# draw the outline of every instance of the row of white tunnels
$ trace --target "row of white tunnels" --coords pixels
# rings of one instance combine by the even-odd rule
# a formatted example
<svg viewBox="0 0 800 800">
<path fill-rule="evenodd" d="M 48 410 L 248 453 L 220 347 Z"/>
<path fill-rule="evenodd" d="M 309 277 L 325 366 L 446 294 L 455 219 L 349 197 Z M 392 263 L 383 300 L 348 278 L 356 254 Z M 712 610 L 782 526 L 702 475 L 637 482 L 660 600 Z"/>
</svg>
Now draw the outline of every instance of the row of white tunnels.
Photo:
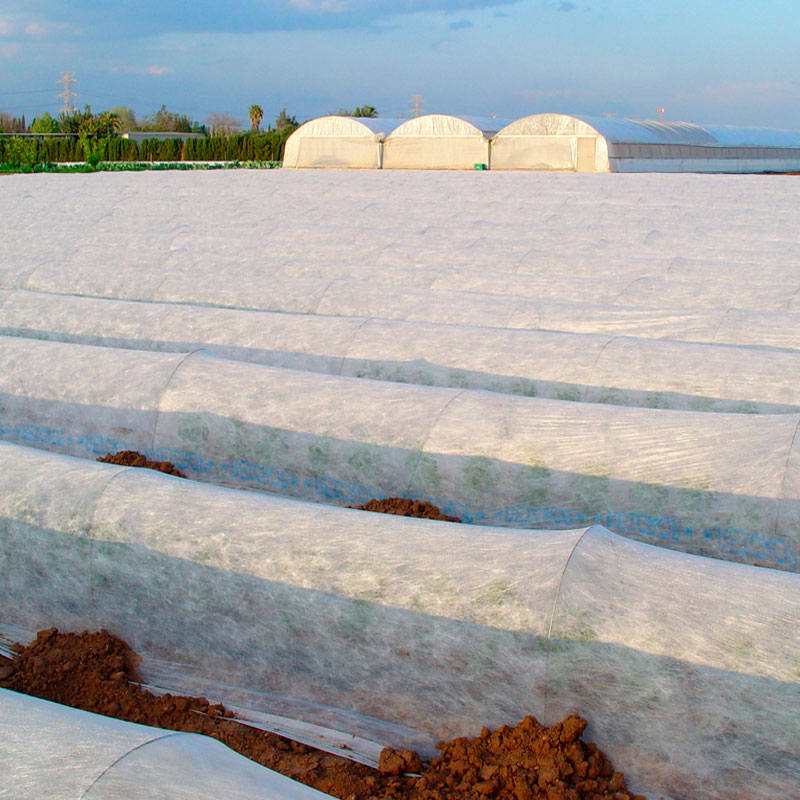
<svg viewBox="0 0 800 800">
<path fill-rule="evenodd" d="M 287 141 L 283 167 L 300 168 L 533 170 L 591 172 L 784 172 L 800 170 L 800 133 L 759 128 L 745 128 L 569 116 L 556 114 L 537 114 L 516 121 L 432 114 L 410 119 L 370 119 L 328 116 L 306 122 Z"/>
</svg>

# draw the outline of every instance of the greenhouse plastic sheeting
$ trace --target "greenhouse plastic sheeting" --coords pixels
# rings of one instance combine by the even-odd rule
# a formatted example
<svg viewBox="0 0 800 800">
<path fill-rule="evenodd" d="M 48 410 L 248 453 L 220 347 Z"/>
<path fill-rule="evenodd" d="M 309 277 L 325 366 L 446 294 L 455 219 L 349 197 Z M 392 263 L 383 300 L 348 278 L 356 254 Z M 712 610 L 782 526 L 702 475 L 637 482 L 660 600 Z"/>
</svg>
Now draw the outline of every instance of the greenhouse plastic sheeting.
<svg viewBox="0 0 800 800">
<path fill-rule="evenodd" d="M 323 800 L 330 797 L 248 760 L 211 738 L 195 734 L 174 732 L 118 720 L 0 689 L 0 796 L 22 800 L 73 800 L 78 797 L 87 800 L 219 800 Z"/>
<path fill-rule="evenodd" d="M 246 311 L 161 303 L 132 302 L 15 291 L 4 301 L 0 292 L 0 334 L 142 350 L 189 352 L 202 348 L 222 357 L 281 367 L 400 382 L 479 389 L 556 399 L 697 410 L 769 413 L 800 410 L 800 353 L 796 352 L 569 333 L 411 323 L 403 321 Z"/>
<path fill-rule="evenodd" d="M 119 469 L 0 442 L 0 552 L 10 588 L 0 596 L 0 620 L 32 629 L 54 626 L 108 628 L 144 656 L 142 671 L 146 682 L 152 658 L 171 658 L 176 670 L 192 671 L 200 691 L 203 680 L 303 699 L 448 737 L 515 722 L 528 713 L 549 724 L 576 710 L 591 722 L 585 736 L 599 745 L 638 789 L 703 800 L 767 800 L 792 796 L 800 779 L 800 664 L 800 576 L 691 556 L 626 540 L 599 527 L 559 532 L 489 529 L 339 509 L 198 484 L 145 470 Z M 88 602 L 76 616 L 75 586 L 85 585 Z M 65 492 L 64 472 L 87 477 Z M 62 556 L 78 543 L 87 556 L 80 561 Z M 108 476 L 99 500 L 91 487 L 104 482 L 93 475 Z"/>
<path fill-rule="evenodd" d="M 417 386 L 288 370 L 217 358 L 201 352 L 182 356 L 5 337 L 0 348 L 0 437 L 89 458 L 131 448 L 172 463 L 196 479 L 342 505 L 362 504 L 375 497 L 403 495 L 425 498 L 467 522 L 539 528 L 574 528 L 597 522 L 630 537 L 706 555 L 799 571 L 800 471 L 800 414 L 716 414 L 558 401 L 460 389 Z"/>
</svg>

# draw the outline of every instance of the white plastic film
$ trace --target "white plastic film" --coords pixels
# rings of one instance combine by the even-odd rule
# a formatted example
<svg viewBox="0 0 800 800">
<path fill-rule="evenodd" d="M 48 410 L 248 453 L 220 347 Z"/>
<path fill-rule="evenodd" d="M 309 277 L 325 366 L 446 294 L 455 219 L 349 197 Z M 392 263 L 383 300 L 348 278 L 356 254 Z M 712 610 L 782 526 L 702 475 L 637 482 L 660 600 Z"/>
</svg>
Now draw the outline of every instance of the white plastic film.
<svg viewBox="0 0 800 800">
<path fill-rule="evenodd" d="M 221 359 L 199 352 L 185 356 L 9 338 L 0 353 L 10 366 L 0 373 L 0 436 L 9 440 L 90 458 L 119 450 L 136 449 L 157 460 L 168 460 L 195 479 L 343 505 L 360 504 L 373 498 L 402 495 L 425 498 L 467 522 L 540 528 L 575 528 L 597 523 L 628 536 L 691 552 L 794 570 L 800 569 L 797 528 L 792 523 L 800 503 L 800 486 L 786 466 L 792 450 L 799 447 L 800 414 L 715 414 L 560 401 L 451 388 L 426 387 L 302 372 Z M 70 385 L 62 396 L 53 374 Z"/>
<path fill-rule="evenodd" d="M 238 686 L 266 696 L 293 697 L 445 736 L 477 734 L 481 727 L 511 723 L 530 713 L 549 723 L 576 709 L 591 721 L 587 734 L 624 770 L 635 788 L 675 796 L 765 800 L 790 795 L 800 776 L 800 754 L 796 710 L 800 697 L 800 576 L 675 553 L 622 539 L 600 528 L 561 532 L 538 532 L 457 525 L 352 511 L 205 486 L 143 470 L 128 469 L 110 482 L 97 503 L 90 535 L 91 557 L 78 574 L 92 585 L 92 622 L 126 638 L 142 656 L 145 681 L 152 662 L 167 659 L 192 676 L 196 689 Z M 27 498 L 27 486 L 5 487 L 8 464 L 27 474 L 56 475 L 71 459 L 0 442 L 0 484 L 4 493 Z M 54 584 L 65 592 L 54 597 L 47 621 L 70 607 L 76 563 L 56 558 L 49 569 Z M 6 548 L 19 585 L 30 585 L 24 539 Z M 0 597 L 0 619 L 14 621 L 28 602 L 24 596 Z M 64 503 L 57 479 L 50 497 L 38 493 L 38 503 Z M 86 468 L 104 474 L 112 468 L 87 463 Z M 71 540 L 55 523 L 51 535 Z"/>
<path fill-rule="evenodd" d="M 249 761 L 210 737 L 169 731 L 117 720 L 0 689 L 0 796 L 25 800 L 85 798 L 89 800 L 173 800 L 177 797 L 190 797 L 194 800 L 262 800 L 267 797 L 277 800 L 322 800 L 329 796 Z"/>
</svg>

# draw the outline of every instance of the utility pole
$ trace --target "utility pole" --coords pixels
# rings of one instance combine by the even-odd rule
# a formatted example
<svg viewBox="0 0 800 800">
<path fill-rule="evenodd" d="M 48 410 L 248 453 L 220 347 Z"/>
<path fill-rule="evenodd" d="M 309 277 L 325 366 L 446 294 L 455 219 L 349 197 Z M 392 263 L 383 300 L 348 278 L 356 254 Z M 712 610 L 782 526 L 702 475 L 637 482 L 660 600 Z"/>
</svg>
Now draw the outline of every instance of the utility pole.
<svg viewBox="0 0 800 800">
<path fill-rule="evenodd" d="M 421 113 L 422 110 L 421 105 L 422 97 L 418 94 L 414 94 L 412 97 L 412 106 L 411 110 L 414 117 L 418 117 Z"/>
<path fill-rule="evenodd" d="M 62 108 L 62 113 L 68 115 L 74 111 L 74 107 L 72 103 L 73 99 L 77 97 L 77 93 L 73 91 L 73 87 L 77 82 L 74 72 L 71 71 L 63 73 L 58 83 L 62 85 L 63 91 L 57 96 L 64 99 L 64 104 Z"/>
</svg>

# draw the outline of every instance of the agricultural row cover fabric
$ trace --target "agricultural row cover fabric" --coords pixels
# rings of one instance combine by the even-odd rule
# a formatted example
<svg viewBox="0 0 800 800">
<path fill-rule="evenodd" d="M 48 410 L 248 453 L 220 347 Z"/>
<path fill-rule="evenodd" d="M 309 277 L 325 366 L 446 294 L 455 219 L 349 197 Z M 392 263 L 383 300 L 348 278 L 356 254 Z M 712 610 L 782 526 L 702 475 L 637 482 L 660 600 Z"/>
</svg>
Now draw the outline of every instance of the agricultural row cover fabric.
<svg viewBox="0 0 800 800">
<path fill-rule="evenodd" d="M 0 442 L 0 561 L 5 587 L 0 599 L 0 621 L 30 631 L 54 625 L 65 630 L 106 627 L 144 656 L 144 681 L 155 663 L 160 687 L 169 688 L 185 680 L 223 704 L 235 695 L 238 706 L 297 698 L 324 715 L 339 709 L 401 726 L 439 737 L 470 734 L 531 715 L 550 723 L 575 710 L 591 722 L 586 735 L 624 768 L 633 788 L 679 797 L 768 800 L 792 795 L 800 779 L 800 734 L 796 710 L 800 701 L 800 576 L 701 558 L 629 541 L 598 526 L 556 533 L 477 527 L 358 512 L 204 485 L 143 470 L 97 464 Z"/>
<path fill-rule="evenodd" d="M 800 247 L 794 232 L 800 227 L 792 177 L 758 176 L 577 175 L 300 172 L 278 170 L 245 174 L 110 174 L 69 177 L 70 191 L 65 194 L 63 175 L 9 176 L 4 182 L 0 262 L 11 263 L 83 258 L 93 250 L 116 247 L 116 257 L 101 256 L 95 263 L 126 265 L 128 255 L 149 254 L 151 267 L 162 268 L 194 259 L 206 268 L 220 259 L 237 259 L 268 267 L 294 261 L 426 267 L 470 266 L 478 269 L 609 277 L 654 277 L 714 283 L 799 285 Z"/>
<path fill-rule="evenodd" d="M 154 460 L 168 460 L 195 479 L 341 505 L 357 505 L 377 497 L 404 495 L 424 498 L 465 522 L 538 528 L 574 528 L 599 523 L 623 535 L 694 553 L 800 571 L 800 415 L 793 413 L 755 415 L 677 411 L 561 401 L 462 389 L 418 386 L 289 370 L 217 358 L 201 351 L 186 355 L 127 350 L 9 337 L 0 346 L 0 438 L 90 458 L 121 450 L 138 450 Z"/>
<path fill-rule="evenodd" d="M 721 263 L 722 275 L 704 276 L 702 264 L 686 259 L 674 259 L 669 265 L 666 278 L 648 276 L 649 262 L 620 263 L 616 260 L 577 259 L 528 272 L 498 271 L 490 264 L 482 268 L 452 266 L 457 257 L 442 255 L 442 265 L 425 267 L 392 264 L 379 255 L 372 261 L 328 261 L 308 258 L 270 261 L 221 256 L 214 252 L 185 253 L 136 251 L 125 246 L 94 246 L 78 249 L 69 260 L 30 261 L 25 256 L 0 264 L 0 288 L 60 288 L 72 272 L 77 278 L 76 290 L 86 286 L 86 273 L 105 274 L 107 265 L 114 264 L 114 271 L 137 272 L 145 285 L 158 286 L 152 273 L 214 273 L 238 280 L 268 277 L 285 280 L 311 280 L 320 282 L 306 284 L 316 295 L 333 280 L 366 281 L 396 288 L 427 288 L 434 291 L 469 292 L 540 300 L 629 307 L 672 308 L 682 307 L 703 308 L 731 307 L 769 311 L 800 311 L 800 273 L 775 268 L 769 273 L 776 283 L 764 283 L 761 265 L 750 264 L 740 273 Z M 761 282 L 731 282 L 731 278 L 746 279 L 762 278 Z M 580 270 L 581 265 L 588 274 L 561 274 Z"/>
<path fill-rule="evenodd" d="M 325 800 L 329 796 L 249 761 L 213 739 L 195 734 L 176 733 L 118 720 L 0 689 L 0 790 L 4 796 L 24 800 L 56 800 L 78 798 L 85 800 L 172 800 L 179 797 L 190 797 L 194 800 Z"/>
<path fill-rule="evenodd" d="M 644 338 L 668 338 L 673 340 L 753 346 L 767 346 L 800 350 L 800 312 L 763 311 L 728 307 L 702 308 L 656 308 L 538 300 L 466 291 L 458 292 L 411 286 L 399 288 L 369 280 L 232 276 L 214 272 L 189 273 L 117 267 L 112 272 L 95 266 L 75 266 L 53 263 L 37 268 L 33 279 L 5 281 L 7 289 L 24 288 L 36 292 L 182 304 L 196 304 L 229 308 L 338 316 L 359 316 L 444 324 L 548 330 L 580 333 L 621 334 Z"/>
<path fill-rule="evenodd" d="M 189 353 L 202 347 L 222 357 L 280 367 L 400 382 L 487 390 L 555 399 L 692 410 L 770 413 L 800 410 L 800 352 L 702 344 L 631 337 L 417 323 L 356 317 L 337 317 L 211 308 L 178 304 L 118 301 L 23 291 L 0 293 L 0 334 L 133 349 Z"/>
</svg>

